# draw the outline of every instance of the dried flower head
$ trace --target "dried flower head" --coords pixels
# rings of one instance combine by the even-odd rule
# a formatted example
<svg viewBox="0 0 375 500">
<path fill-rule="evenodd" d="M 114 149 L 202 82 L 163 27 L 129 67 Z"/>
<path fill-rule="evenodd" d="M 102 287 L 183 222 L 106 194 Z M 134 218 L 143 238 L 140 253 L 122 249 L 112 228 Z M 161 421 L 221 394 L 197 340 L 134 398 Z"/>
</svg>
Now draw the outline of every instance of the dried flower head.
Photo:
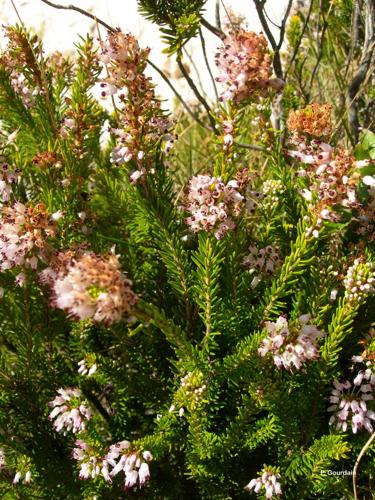
<svg viewBox="0 0 375 500">
<path fill-rule="evenodd" d="M 290 111 L 287 122 L 287 127 L 289 131 L 298 135 L 305 134 L 318 138 L 329 136 L 332 132 L 331 111 L 331 106 L 327 104 L 320 105 L 316 103 L 312 103 L 302 109 Z"/>
<path fill-rule="evenodd" d="M 226 89 L 220 96 L 220 100 L 230 100 L 234 99 L 238 102 L 254 94 L 264 93 L 268 90 L 270 83 L 270 77 L 272 73 L 272 60 L 268 50 L 267 41 L 263 34 L 258 35 L 253 32 L 248 32 L 240 29 L 231 32 L 223 38 L 223 46 L 218 48 L 216 56 L 215 62 L 222 74 L 215 80 L 226 85 Z"/>
<path fill-rule="evenodd" d="M 133 306 L 137 303 L 139 297 L 131 290 L 132 282 L 123 275 L 117 256 L 113 254 L 105 257 L 91 253 L 86 253 L 72 259 L 66 263 L 53 281 L 53 297 L 52 304 L 56 307 L 66 310 L 70 316 L 81 320 L 91 318 L 96 322 L 103 322 L 108 325 L 116 322 L 129 315 Z"/>
</svg>

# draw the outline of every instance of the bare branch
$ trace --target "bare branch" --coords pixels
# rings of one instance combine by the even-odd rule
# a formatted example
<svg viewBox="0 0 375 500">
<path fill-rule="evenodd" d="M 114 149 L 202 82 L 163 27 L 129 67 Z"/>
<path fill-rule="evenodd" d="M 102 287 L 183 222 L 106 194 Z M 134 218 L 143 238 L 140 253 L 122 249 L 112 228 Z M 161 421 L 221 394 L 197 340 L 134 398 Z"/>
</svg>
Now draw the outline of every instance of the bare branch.
<svg viewBox="0 0 375 500">
<path fill-rule="evenodd" d="M 216 0 L 215 7 L 215 18 L 216 26 L 218 30 L 221 30 L 221 26 L 220 9 L 220 0 Z"/>
<path fill-rule="evenodd" d="M 186 47 L 185 45 L 182 49 L 183 53 L 187 58 L 189 62 L 194 70 L 195 75 L 196 75 L 199 86 L 199 89 L 202 95 L 206 100 L 208 99 L 207 92 L 206 92 L 202 81 L 202 77 L 201 72 L 197 66 L 197 65 L 193 57 L 189 52 Z"/>
<path fill-rule="evenodd" d="M 357 71 L 349 85 L 347 94 L 348 102 L 348 118 L 350 130 L 355 142 L 358 142 L 359 132 L 358 109 L 357 99 L 361 86 L 365 80 L 368 72 L 372 64 L 375 45 L 375 4 L 374 0 L 367 0 L 365 11 L 365 40 L 364 40 L 362 56 Z"/>
<path fill-rule="evenodd" d="M 111 32 L 115 32 L 115 29 L 103 21 L 104 20 L 99 19 L 94 15 L 85 10 L 73 5 L 63 6 L 65 5 L 57 4 L 53 3 L 48 0 L 40 0 L 44 3 L 56 9 L 65 10 L 72 10 L 78 12 L 83 15 L 90 18 L 107 29 L 107 30 Z"/>
<path fill-rule="evenodd" d="M 201 28 L 199 28 L 199 33 L 202 49 L 203 54 L 206 66 L 211 79 L 214 90 L 216 97 L 217 100 L 218 98 L 218 94 L 215 80 L 212 73 L 210 65 L 208 60 L 205 41 Z"/>
<path fill-rule="evenodd" d="M 169 79 L 162 70 L 155 65 L 152 61 L 148 60 L 148 64 L 156 71 L 157 71 L 162 78 L 169 86 L 174 93 L 177 98 L 181 103 L 184 108 L 187 112 L 201 127 L 211 131 L 211 129 L 204 124 L 196 115 L 191 109 L 171 82 Z"/>
<path fill-rule="evenodd" d="M 264 0 L 254 0 L 254 2 L 258 15 L 260 21 L 263 29 L 264 30 L 273 50 L 276 51 L 277 49 L 277 44 L 275 39 L 269 27 L 267 20 L 265 16 L 264 7 Z"/>
<path fill-rule="evenodd" d="M 186 70 L 186 69 L 178 56 L 177 63 L 179 68 L 182 74 L 198 100 L 204 107 L 208 115 L 209 120 L 211 124 L 212 129 L 216 132 L 215 124 L 216 125 L 214 118 L 211 113 L 211 109 L 210 107 L 204 98 L 200 93 L 197 88 L 194 82 Z"/>
<path fill-rule="evenodd" d="M 222 38 L 224 35 L 223 31 L 219 28 L 212 26 L 209 22 L 202 18 L 201 20 L 201 24 L 207 29 L 215 35 L 220 38 Z"/>
<path fill-rule="evenodd" d="M 295 47 L 294 50 L 292 57 L 286 69 L 285 74 L 285 78 L 286 78 L 292 65 L 294 62 L 298 54 L 301 44 L 303 38 L 306 30 L 309 23 L 313 7 L 314 0 L 310 0 L 309 10 L 308 11 L 302 30 Z"/>
<path fill-rule="evenodd" d="M 328 25 L 327 19 L 324 14 L 322 4 L 322 0 L 320 0 L 319 7 L 318 19 L 320 23 L 320 15 L 323 19 L 323 25 L 320 38 L 318 38 L 317 54 L 317 58 L 313 70 L 311 74 L 310 81 L 308 88 L 308 98 L 310 98 L 310 94 L 312 90 L 313 81 L 315 77 L 319 67 L 321 60 L 323 56 L 323 48 L 325 36 Z M 318 33 L 320 32 L 320 28 L 318 26 Z M 327 18 L 330 12 L 330 8 L 327 15 Z"/>
<path fill-rule="evenodd" d="M 344 80 L 348 73 L 351 61 L 352 61 L 355 49 L 357 45 L 358 41 L 360 10 L 360 0 L 354 0 L 353 5 L 352 15 L 351 22 L 351 45 L 349 55 L 346 66 L 344 74 Z"/>
<path fill-rule="evenodd" d="M 277 48 L 280 50 L 284 41 L 286 25 L 288 19 L 290 14 L 291 9 L 293 4 L 293 0 L 289 0 L 287 8 L 281 23 L 279 40 Z"/>
<path fill-rule="evenodd" d="M 371 445 L 375 438 L 375 433 L 374 431 L 361 450 L 356 460 L 355 465 L 353 469 L 353 473 L 352 480 L 353 486 L 354 500 L 358 500 L 357 490 L 356 483 L 357 472 L 359 464 L 362 458 L 367 450 Z"/>
<path fill-rule="evenodd" d="M 264 11 L 264 12 L 267 19 L 270 23 L 278 29 L 281 30 L 281 26 L 277 25 L 269 16 L 265 8 Z"/>
</svg>

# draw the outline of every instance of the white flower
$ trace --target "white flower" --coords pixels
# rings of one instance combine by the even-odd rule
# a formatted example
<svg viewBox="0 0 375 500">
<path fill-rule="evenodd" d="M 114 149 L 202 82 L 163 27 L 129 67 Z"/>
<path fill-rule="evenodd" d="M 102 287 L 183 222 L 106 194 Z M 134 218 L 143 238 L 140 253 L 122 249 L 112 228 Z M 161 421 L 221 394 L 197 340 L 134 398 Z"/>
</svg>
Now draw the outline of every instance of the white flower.
<svg viewBox="0 0 375 500">
<path fill-rule="evenodd" d="M 27 471 L 25 475 L 25 477 L 23 483 L 25 484 L 29 484 L 31 479 L 31 471 Z"/>
<path fill-rule="evenodd" d="M 272 470 L 265 470 L 259 478 L 253 479 L 245 486 L 245 490 L 250 491 L 253 489 L 255 493 L 260 493 L 263 489 L 265 490 L 266 498 L 271 498 L 275 495 L 279 496 L 282 492 L 280 483 L 276 480 L 280 478 L 279 474 L 275 474 Z"/>
<path fill-rule="evenodd" d="M 149 467 L 147 463 L 152 460 L 152 456 L 150 452 L 146 450 L 143 452 L 142 459 L 136 451 L 128 451 L 131 445 L 130 441 L 123 441 L 118 443 L 111 445 L 107 453 L 103 459 L 103 463 L 105 463 L 107 467 L 111 465 L 112 469 L 108 477 L 113 477 L 121 472 L 125 472 L 125 488 L 129 489 L 135 486 L 138 481 L 141 488 L 150 478 L 150 474 Z M 107 474 L 107 468 L 104 473 Z"/>
<path fill-rule="evenodd" d="M 354 377 L 353 384 L 348 381 L 338 382 L 336 379 L 333 383 L 333 387 L 329 400 L 332 404 L 327 411 L 333 413 L 329 421 L 330 426 L 335 424 L 336 430 L 346 432 L 349 422 L 351 425 L 353 433 L 357 433 L 360 429 L 365 428 L 369 433 L 373 433 L 373 425 L 371 420 L 375 420 L 375 413 L 368 409 L 366 401 L 374 400 L 375 375 L 370 367 L 365 370 L 362 370 Z M 362 362 L 360 360 L 353 362 Z"/>
<path fill-rule="evenodd" d="M 83 359 L 77 363 L 79 367 L 78 372 L 82 375 L 87 375 L 85 376 L 89 377 L 94 374 L 97 370 L 97 364 L 86 359 Z"/>
<path fill-rule="evenodd" d="M 142 462 L 141 466 L 140 466 L 138 474 L 139 474 L 139 480 L 140 486 L 142 486 L 148 481 L 150 477 L 150 473 L 148 464 L 146 462 Z"/>
<path fill-rule="evenodd" d="M 54 221 L 57 221 L 61 219 L 64 215 L 64 213 L 60 210 L 59 210 L 55 212 L 51 215 L 51 219 Z"/>
<path fill-rule="evenodd" d="M 370 186 L 375 186 L 375 177 L 367 175 L 362 178 L 362 182 L 367 185 Z"/>
<path fill-rule="evenodd" d="M 54 420 L 53 424 L 56 431 L 61 432 L 71 431 L 74 433 L 81 432 L 86 429 L 86 421 L 90 420 L 92 416 L 91 409 L 82 402 L 82 394 L 80 390 L 75 388 L 62 388 L 57 391 L 58 395 L 49 404 L 53 409 L 49 416 L 49 420 Z"/>
<path fill-rule="evenodd" d="M 17 471 L 19 472 L 16 472 L 16 473 L 13 480 L 13 484 L 18 484 L 19 480 L 20 482 L 21 476 L 21 472 Z"/>
<path fill-rule="evenodd" d="M 326 334 L 313 325 L 308 323 L 310 316 L 305 314 L 299 317 L 299 320 L 290 328 L 286 319 L 281 316 L 275 323 L 269 322 L 264 323 L 269 335 L 264 338 L 258 350 L 258 355 L 264 357 L 268 353 L 272 354 L 275 365 L 279 368 L 283 367 L 290 371 L 295 367 L 298 371 L 306 361 L 317 359 L 319 354 L 317 339 Z"/>
</svg>

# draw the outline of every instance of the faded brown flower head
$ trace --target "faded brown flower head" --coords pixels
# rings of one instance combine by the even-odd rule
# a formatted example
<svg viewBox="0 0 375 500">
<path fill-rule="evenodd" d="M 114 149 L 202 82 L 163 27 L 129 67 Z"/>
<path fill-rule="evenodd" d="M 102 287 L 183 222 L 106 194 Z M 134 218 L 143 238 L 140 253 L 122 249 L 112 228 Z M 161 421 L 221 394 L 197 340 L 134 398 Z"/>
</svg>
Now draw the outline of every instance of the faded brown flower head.
<svg viewBox="0 0 375 500">
<path fill-rule="evenodd" d="M 312 103 L 302 109 L 290 111 L 287 122 L 287 127 L 289 131 L 298 134 L 308 134 L 311 136 L 319 138 L 330 135 L 332 131 L 331 112 L 331 106 L 328 104 L 321 105 L 316 103 Z"/>
<path fill-rule="evenodd" d="M 51 166 L 55 164 L 58 160 L 57 154 L 54 152 L 48 151 L 44 151 L 46 152 L 41 152 L 35 155 L 33 159 L 33 163 L 37 166 L 43 169 Z"/>
</svg>

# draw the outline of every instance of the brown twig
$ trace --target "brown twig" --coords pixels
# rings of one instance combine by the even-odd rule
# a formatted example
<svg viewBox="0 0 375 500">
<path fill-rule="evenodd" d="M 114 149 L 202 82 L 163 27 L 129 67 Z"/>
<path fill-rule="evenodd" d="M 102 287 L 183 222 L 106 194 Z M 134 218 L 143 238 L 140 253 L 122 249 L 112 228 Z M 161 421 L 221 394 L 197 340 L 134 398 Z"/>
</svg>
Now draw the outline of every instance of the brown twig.
<svg viewBox="0 0 375 500">
<path fill-rule="evenodd" d="M 65 6 L 60 4 L 56 4 L 47 0 L 40 0 L 44 3 L 56 9 L 65 10 L 72 10 L 78 12 L 83 15 L 90 18 L 105 27 L 108 31 L 113 32 L 115 31 L 115 29 L 102 20 L 98 18 L 94 15 L 83 9 L 73 5 L 69 5 Z"/>
<path fill-rule="evenodd" d="M 220 38 L 222 38 L 224 35 L 223 31 L 219 28 L 213 26 L 207 21 L 203 18 L 201 20 L 201 24 L 212 33 L 216 36 Z"/>
<path fill-rule="evenodd" d="M 358 500 L 357 490 L 356 483 L 357 472 L 359 464 L 362 458 L 367 450 L 375 439 L 375 431 L 370 437 L 361 450 L 357 458 L 353 469 L 353 473 L 352 480 L 353 486 L 354 500 Z"/>
<path fill-rule="evenodd" d="M 320 38 L 318 38 L 317 49 L 317 58 L 313 70 L 311 74 L 310 81 L 308 89 L 308 99 L 310 98 L 310 94 L 312 89 L 313 81 L 315 77 L 319 67 L 321 60 L 323 56 L 323 48 L 325 36 L 328 25 L 327 19 L 324 15 L 322 4 L 322 0 L 320 0 L 318 17 L 320 21 L 320 14 L 323 19 L 323 25 Z M 328 18 L 330 11 L 332 3 L 327 14 Z M 320 32 L 320 28 L 318 25 L 318 33 Z"/>
<path fill-rule="evenodd" d="M 179 68 L 182 74 L 187 82 L 189 86 L 200 103 L 202 104 L 206 111 L 213 130 L 216 132 L 216 123 L 211 113 L 211 109 L 208 104 L 204 98 L 200 93 L 197 88 L 194 82 L 188 73 L 179 56 L 177 62 Z"/>
<path fill-rule="evenodd" d="M 355 142 L 358 142 L 359 132 L 358 109 L 357 99 L 361 86 L 365 80 L 371 66 L 372 66 L 373 56 L 375 45 L 375 4 L 374 0 L 367 0 L 365 11 L 365 39 L 364 39 L 362 55 L 357 71 L 354 76 L 349 85 L 347 93 L 348 105 L 348 115 L 349 127 Z"/>
<path fill-rule="evenodd" d="M 199 28 L 199 33 L 201 44 L 203 54 L 206 66 L 211 79 L 215 94 L 216 98 L 217 100 L 218 98 L 218 94 L 215 80 L 212 73 L 210 65 L 208 60 L 205 41 L 201 28 Z"/>
<path fill-rule="evenodd" d="M 314 1 L 315 0 L 310 0 L 309 10 L 305 19 L 304 24 L 297 42 L 293 52 L 292 57 L 286 69 L 285 74 L 285 78 L 286 78 L 292 65 L 294 62 L 298 54 L 302 40 L 304 36 L 306 30 L 309 23 L 313 7 Z"/>
</svg>

